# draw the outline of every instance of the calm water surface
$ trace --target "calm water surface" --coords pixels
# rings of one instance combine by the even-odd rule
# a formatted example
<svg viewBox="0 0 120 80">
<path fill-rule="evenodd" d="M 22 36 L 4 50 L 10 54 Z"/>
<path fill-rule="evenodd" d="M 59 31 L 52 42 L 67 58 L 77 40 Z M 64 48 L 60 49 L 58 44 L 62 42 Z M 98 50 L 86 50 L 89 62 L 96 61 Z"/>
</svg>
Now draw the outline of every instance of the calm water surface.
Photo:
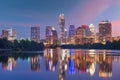
<svg viewBox="0 0 120 80">
<path fill-rule="evenodd" d="M 5 53 L 4 56 L 1 52 L 0 57 L 0 80 L 120 80 L 120 55 L 119 51 L 116 52 L 108 50 L 90 50 L 72 49 L 62 49 L 58 48 L 56 49 L 45 49 L 44 53 L 42 54 L 38 54 L 20 53 L 16 53 L 16 55 L 12 54 L 6 55 Z"/>
</svg>

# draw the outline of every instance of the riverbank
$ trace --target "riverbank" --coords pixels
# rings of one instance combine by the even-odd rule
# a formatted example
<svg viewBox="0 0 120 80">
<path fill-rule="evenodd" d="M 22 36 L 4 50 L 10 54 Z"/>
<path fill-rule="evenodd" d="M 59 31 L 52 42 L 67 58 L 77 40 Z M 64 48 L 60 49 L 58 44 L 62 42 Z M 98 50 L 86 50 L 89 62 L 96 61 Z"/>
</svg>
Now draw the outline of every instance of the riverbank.
<svg viewBox="0 0 120 80">
<path fill-rule="evenodd" d="M 91 44 L 85 44 L 81 45 L 79 44 L 73 45 L 73 44 L 59 45 L 53 45 L 49 46 L 49 48 L 53 48 L 60 47 L 64 49 L 100 49 L 113 50 L 120 50 L 120 41 L 114 41 L 112 42 L 106 42 L 106 44 L 97 43 Z"/>
<path fill-rule="evenodd" d="M 42 43 L 38 43 L 33 41 L 25 40 L 15 40 L 12 42 L 8 40 L 5 38 L 1 39 L 0 40 L 0 49 L 10 49 L 14 51 L 43 51 L 44 49 L 44 44 Z"/>
</svg>

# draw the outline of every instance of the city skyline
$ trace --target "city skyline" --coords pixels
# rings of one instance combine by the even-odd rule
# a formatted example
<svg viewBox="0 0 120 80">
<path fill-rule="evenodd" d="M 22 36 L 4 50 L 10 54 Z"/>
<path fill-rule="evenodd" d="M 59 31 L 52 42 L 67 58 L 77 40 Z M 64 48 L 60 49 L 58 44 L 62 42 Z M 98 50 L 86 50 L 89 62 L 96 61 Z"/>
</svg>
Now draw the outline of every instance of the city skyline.
<svg viewBox="0 0 120 80">
<path fill-rule="evenodd" d="M 56 30 L 59 31 L 59 22 L 58 24 L 59 17 L 58 17 L 60 13 L 64 13 L 65 15 L 65 26 L 68 30 L 70 24 L 71 25 L 75 25 L 75 27 L 78 27 L 84 24 L 88 25 L 92 23 L 94 24 L 97 29 L 100 21 L 105 20 L 109 20 L 112 24 L 112 31 L 113 29 L 112 35 L 115 36 L 120 36 L 119 28 L 120 24 L 120 17 L 119 19 L 120 11 L 119 12 L 120 5 L 119 7 L 120 1 L 118 0 L 115 1 L 111 0 L 91 0 L 93 1 L 88 0 L 84 1 L 79 0 L 73 1 L 75 0 L 51 0 L 53 1 L 45 0 L 36 0 L 36 2 L 32 0 L 17 1 L 13 0 L 11 2 L 7 0 L 1 0 L 0 3 L 0 12 L 1 10 L 0 17 L 0 30 L 4 29 L 8 29 L 12 27 L 15 29 L 16 29 L 18 38 L 22 38 L 21 37 L 25 38 L 30 37 L 30 27 L 36 26 L 40 26 L 41 33 L 43 33 L 44 31 L 44 34 L 40 34 L 43 35 L 44 35 L 44 36 L 40 36 L 42 40 L 45 36 L 45 30 L 46 26 L 55 26 Z M 97 7 L 96 5 L 97 3 Z"/>
</svg>

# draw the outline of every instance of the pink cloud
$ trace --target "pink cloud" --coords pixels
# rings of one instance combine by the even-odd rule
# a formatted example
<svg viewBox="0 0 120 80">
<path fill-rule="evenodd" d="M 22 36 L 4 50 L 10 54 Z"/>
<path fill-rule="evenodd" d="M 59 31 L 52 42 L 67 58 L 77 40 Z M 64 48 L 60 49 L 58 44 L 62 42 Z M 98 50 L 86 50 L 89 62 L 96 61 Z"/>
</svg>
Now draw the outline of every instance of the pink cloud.
<svg viewBox="0 0 120 80">
<path fill-rule="evenodd" d="M 76 9 L 74 9 L 72 14 L 73 14 L 70 20 L 71 20 L 72 23 L 73 22 L 83 24 L 89 23 L 89 24 L 93 22 L 101 15 L 109 8 L 114 5 L 120 5 L 120 0 L 88 0 L 86 3 L 85 2 L 81 8 L 79 5 L 74 8 Z M 73 18 L 77 20 L 75 22 L 74 20 L 72 21 Z"/>
<path fill-rule="evenodd" d="M 115 36 L 120 36 L 120 17 L 119 19 L 112 21 L 112 35 Z"/>
<path fill-rule="evenodd" d="M 86 2 L 82 8 L 78 7 L 75 9 L 78 11 L 73 11 L 76 13 L 73 13 L 75 18 L 77 19 L 77 21 L 81 22 L 83 24 L 86 22 L 92 22 L 103 13 L 106 9 L 110 7 L 111 3 L 111 1 L 109 0 L 88 0 L 90 1 Z"/>
</svg>

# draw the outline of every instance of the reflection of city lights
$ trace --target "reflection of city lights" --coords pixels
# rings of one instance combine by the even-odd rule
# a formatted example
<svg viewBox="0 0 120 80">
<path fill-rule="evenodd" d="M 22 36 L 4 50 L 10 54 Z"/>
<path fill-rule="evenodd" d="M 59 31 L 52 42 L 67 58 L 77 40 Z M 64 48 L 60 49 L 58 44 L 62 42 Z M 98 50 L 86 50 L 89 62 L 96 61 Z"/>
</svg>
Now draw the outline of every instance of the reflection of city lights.
<svg viewBox="0 0 120 80">
<path fill-rule="evenodd" d="M 3 67 L 5 70 L 12 71 L 12 69 L 16 66 L 16 62 L 13 57 L 8 57 L 8 59 L 7 63 L 3 63 Z"/>
<path fill-rule="evenodd" d="M 64 60 L 66 56 L 68 59 L 69 55 L 69 50 L 68 49 L 64 49 L 63 51 L 62 49 L 62 53 L 61 57 L 62 55 L 62 60 Z"/>
<path fill-rule="evenodd" d="M 49 61 L 49 69 L 52 70 L 52 61 Z"/>
<path fill-rule="evenodd" d="M 12 71 L 12 62 L 8 62 L 7 70 L 10 71 Z"/>
<path fill-rule="evenodd" d="M 36 72 L 40 71 L 40 55 L 35 56 L 31 57 L 31 70 L 36 71 L 38 71 Z"/>
<path fill-rule="evenodd" d="M 28 57 L 27 61 L 28 59 L 28 64 L 30 61 L 30 57 Z"/>
<path fill-rule="evenodd" d="M 95 54 L 96 52 L 96 50 L 89 50 L 89 54 Z"/>
<path fill-rule="evenodd" d="M 100 72 L 99 75 L 101 77 L 112 77 L 112 72 L 107 73 L 105 72 Z"/>
<path fill-rule="evenodd" d="M 93 76 L 95 72 L 96 63 L 92 63 L 90 67 L 90 75 Z"/>
<path fill-rule="evenodd" d="M 69 49 L 70 54 L 73 55 L 75 54 L 75 49 Z"/>
<path fill-rule="evenodd" d="M 67 69 L 67 65 L 66 63 L 64 67 L 65 69 L 66 71 Z"/>
<path fill-rule="evenodd" d="M 69 70 L 70 74 L 74 74 L 75 72 L 75 64 L 74 60 L 71 60 L 69 64 Z"/>
</svg>

